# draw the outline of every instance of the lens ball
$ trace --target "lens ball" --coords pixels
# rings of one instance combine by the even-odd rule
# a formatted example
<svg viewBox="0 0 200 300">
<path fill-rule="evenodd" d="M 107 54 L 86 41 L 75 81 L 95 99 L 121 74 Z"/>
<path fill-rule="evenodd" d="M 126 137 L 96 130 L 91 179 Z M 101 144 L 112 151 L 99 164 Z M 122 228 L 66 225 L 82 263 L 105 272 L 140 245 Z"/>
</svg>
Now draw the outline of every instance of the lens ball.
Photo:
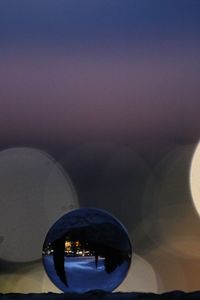
<svg viewBox="0 0 200 300">
<path fill-rule="evenodd" d="M 125 278 L 131 263 L 132 249 L 129 237 L 125 228 L 115 217 L 102 210 L 91 208 L 81 208 L 69 212 L 60 218 L 50 229 L 45 239 L 43 247 L 43 261 L 44 267 L 51 281 L 61 290 L 65 292 L 76 292 L 81 293 L 93 290 L 113 291 Z"/>
</svg>

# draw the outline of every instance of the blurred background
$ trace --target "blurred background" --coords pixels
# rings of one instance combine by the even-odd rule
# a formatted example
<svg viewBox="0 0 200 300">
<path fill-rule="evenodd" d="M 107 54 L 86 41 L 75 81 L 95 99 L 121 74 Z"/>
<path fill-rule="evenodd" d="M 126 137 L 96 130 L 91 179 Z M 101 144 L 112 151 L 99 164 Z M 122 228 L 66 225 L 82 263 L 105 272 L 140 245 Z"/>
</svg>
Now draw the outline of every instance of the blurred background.
<svg viewBox="0 0 200 300">
<path fill-rule="evenodd" d="M 49 280 L 44 272 L 41 259 L 43 241 L 48 229 L 58 218 L 71 209 L 85 206 L 102 208 L 112 213 L 124 223 L 132 240 L 134 253 L 129 275 L 117 290 L 126 291 L 162 292 L 179 289 L 189 291 L 200 289 L 200 148 L 199 144 L 200 134 L 200 0 L 67 0 L 17 0 L 0 0 L 0 292 L 59 292 Z"/>
</svg>

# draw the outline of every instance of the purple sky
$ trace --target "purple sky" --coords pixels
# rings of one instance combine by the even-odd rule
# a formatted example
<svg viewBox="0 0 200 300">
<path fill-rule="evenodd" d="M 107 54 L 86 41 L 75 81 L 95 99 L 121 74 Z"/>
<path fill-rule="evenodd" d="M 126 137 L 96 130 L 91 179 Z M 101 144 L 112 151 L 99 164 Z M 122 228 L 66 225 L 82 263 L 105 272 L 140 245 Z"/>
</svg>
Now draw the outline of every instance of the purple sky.
<svg viewBox="0 0 200 300">
<path fill-rule="evenodd" d="M 1 107 L 0 130 L 3 149 L 5 140 L 11 144 L 26 144 L 44 141 L 48 144 L 55 143 L 60 147 L 73 141 L 108 139 L 131 142 L 135 140 L 156 139 L 185 139 L 189 142 L 198 139 L 200 130 L 199 113 L 200 103 L 199 99 L 200 91 L 199 81 L 200 71 L 200 44 L 199 40 L 200 26 L 200 6 L 198 1 L 163 1 L 161 6 L 159 1 L 99 1 L 86 1 L 84 5 L 82 1 L 48 1 L 33 1 L 29 3 L 20 0 L 17 7 L 12 1 L 2 1 L 0 5 L 0 35 L 1 39 L 0 58 L 0 101 Z"/>
</svg>

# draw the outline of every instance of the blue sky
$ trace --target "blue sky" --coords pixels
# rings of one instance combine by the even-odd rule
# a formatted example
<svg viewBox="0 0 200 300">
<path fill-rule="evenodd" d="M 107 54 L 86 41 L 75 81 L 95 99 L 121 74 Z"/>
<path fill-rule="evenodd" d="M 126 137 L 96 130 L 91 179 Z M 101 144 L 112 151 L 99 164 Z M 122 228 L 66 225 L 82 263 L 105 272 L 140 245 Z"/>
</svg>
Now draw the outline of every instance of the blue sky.
<svg viewBox="0 0 200 300">
<path fill-rule="evenodd" d="M 2 0 L 0 3 L 0 31 L 1 39 L 41 39 L 54 41 L 68 42 L 69 40 L 98 39 L 106 38 L 117 39 L 129 39 L 134 42 L 134 39 L 149 38 L 151 37 L 162 38 L 167 35 L 178 35 L 184 37 L 191 35 L 199 35 L 200 25 L 200 1 L 196 0 L 161 0 L 127 0 L 123 1 L 119 0 L 106 0 L 102 1 L 98 0 L 78 0 L 58 1 L 52 0 L 34 1 L 18 0 L 17 2 L 12 0 Z"/>
</svg>

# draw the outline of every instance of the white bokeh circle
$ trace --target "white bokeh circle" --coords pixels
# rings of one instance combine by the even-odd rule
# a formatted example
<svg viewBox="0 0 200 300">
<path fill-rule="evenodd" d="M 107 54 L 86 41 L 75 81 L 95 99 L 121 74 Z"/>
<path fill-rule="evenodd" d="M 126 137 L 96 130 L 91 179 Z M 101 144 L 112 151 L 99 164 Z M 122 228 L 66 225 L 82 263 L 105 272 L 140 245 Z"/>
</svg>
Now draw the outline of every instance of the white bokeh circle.
<svg viewBox="0 0 200 300">
<path fill-rule="evenodd" d="M 158 286 L 157 275 L 154 270 L 150 263 L 139 255 L 133 254 L 134 259 L 133 259 L 128 273 L 125 279 L 122 283 L 117 289 L 116 291 L 127 292 L 131 292 L 135 291 L 140 292 L 150 292 L 154 293 L 158 292 Z"/>
<path fill-rule="evenodd" d="M 28 263 L 22 264 L 18 264 L 14 266 L 12 272 L 4 271 L 0 273 L 1 293 L 44 293 L 51 292 L 60 293 L 60 290 L 51 282 L 46 273 L 43 267 L 43 264 L 41 260 L 37 260 L 39 261 Z"/>
<path fill-rule="evenodd" d="M 0 258 L 7 261 L 20 262 L 32 261 L 40 258 L 42 253 L 42 247 L 44 239 L 49 228 L 57 219 L 70 210 L 78 207 L 78 200 L 74 189 L 70 180 L 62 168 L 51 156 L 44 152 L 36 149 L 23 147 L 25 148 L 12 148 L 4 150 L 0 152 L 0 203 L 1 207 L 0 214 Z"/>
<path fill-rule="evenodd" d="M 140 232 L 144 233 L 149 243 L 149 247 L 158 247 L 175 256 L 190 259 L 198 259 L 200 256 L 200 242 L 199 238 L 200 232 L 200 221 L 193 207 L 192 199 L 189 184 L 190 166 L 194 151 L 194 145 L 187 145 L 178 147 L 172 151 L 158 163 L 147 183 L 143 199 L 143 218 L 140 227 Z M 196 184 L 198 181 L 198 176 L 195 180 Z"/>
</svg>

